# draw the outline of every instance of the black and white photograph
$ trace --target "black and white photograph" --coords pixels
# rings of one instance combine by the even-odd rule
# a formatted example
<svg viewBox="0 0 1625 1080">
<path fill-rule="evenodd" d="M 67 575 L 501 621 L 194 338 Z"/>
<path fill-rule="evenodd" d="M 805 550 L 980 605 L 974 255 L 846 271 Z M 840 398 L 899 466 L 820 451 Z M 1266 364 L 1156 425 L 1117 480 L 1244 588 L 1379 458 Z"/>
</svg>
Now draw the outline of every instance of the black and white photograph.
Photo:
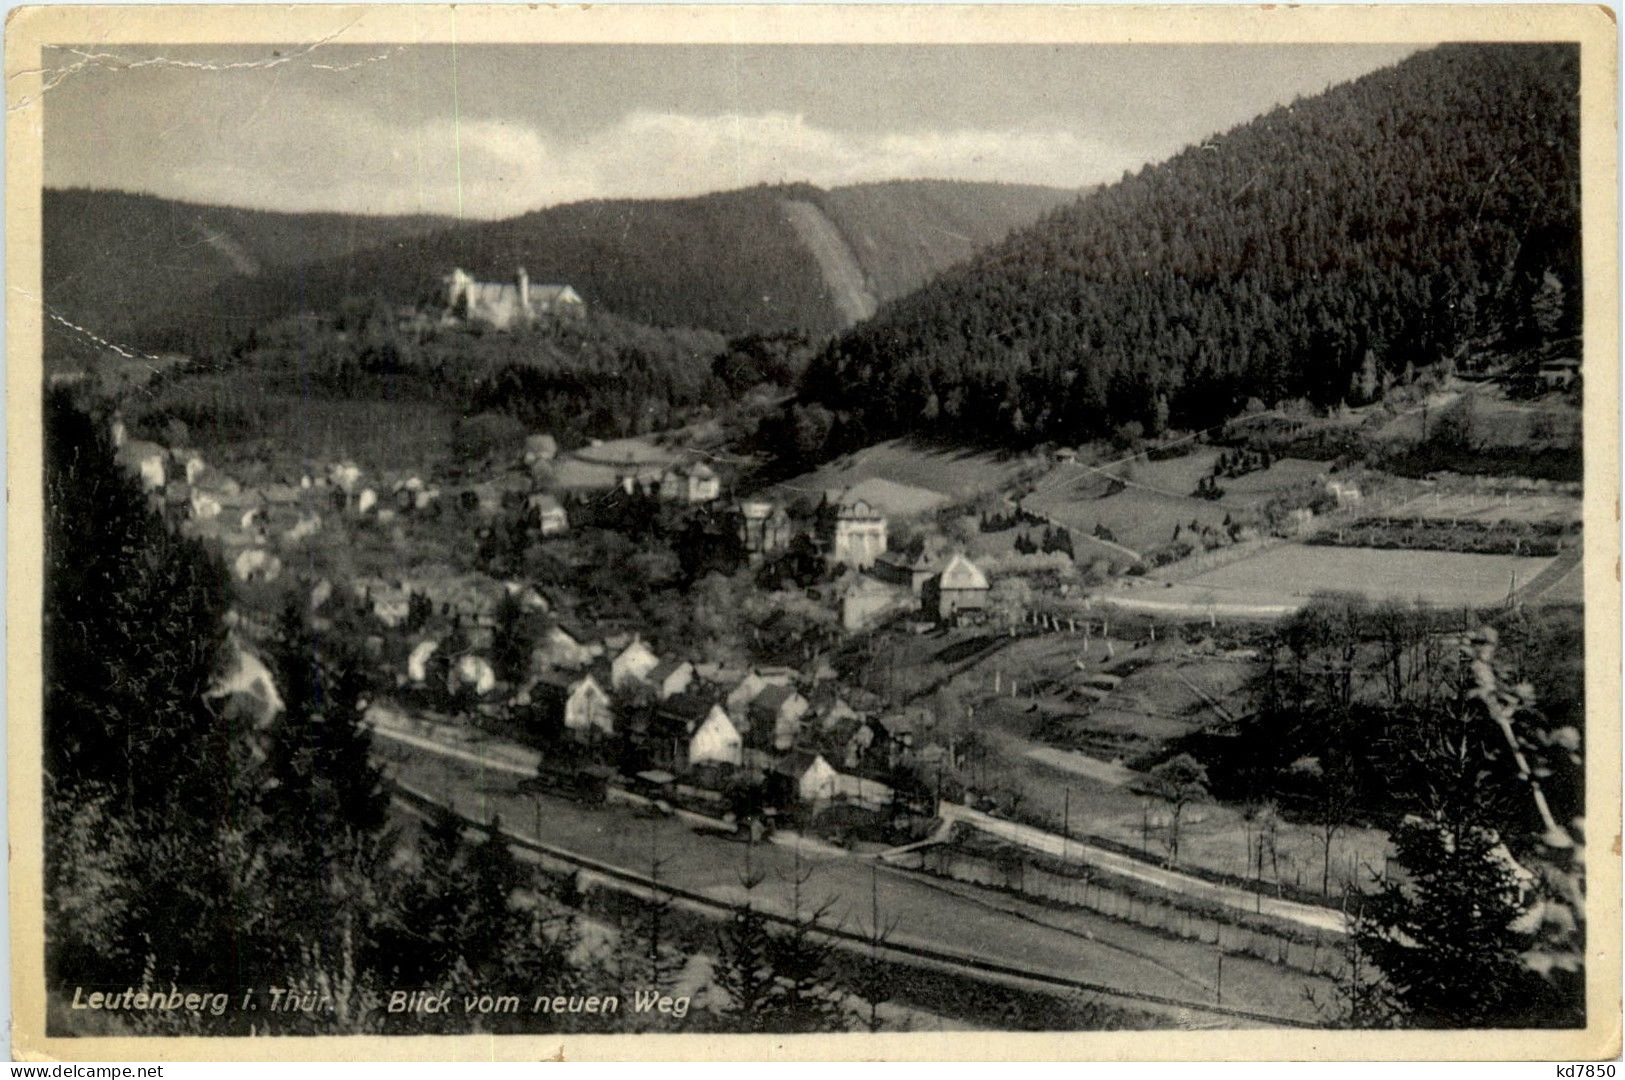
<svg viewBox="0 0 1625 1080">
<path fill-rule="evenodd" d="M 14 938 L 13 963 L 38 981 L 40 1018 L 16 1021 L 59 1060 L 102 1039 L 247 1038 L 232 1054 L 277 1058 L 312 1036 L 965 1036 L 959 1054 L 1000 1033 L 1523 1031 L 1533 1039 L 1618 1029 L 1618 911 L 1588 903 L 1588 863 L 1618 893 L 1618 750 L 1617 625 L 1599 641 L 1591 613 L 1618 613 L 1616 495 L 1614 401 L 1581 417 L 1596 386 L 1617 395 L 1617 336 L 1595 337 L 1595 310 L 1617 312 L 1615 242 L 1582 228 L 1586 156 L 1616 145 L 1582 123 L 1582 78 L 1615 62 L 1608 17 L 1571 17 L 1552 36 L 1215 40 L 596 40 L 545 21 L 520 40 L 295 33 L 113 44 L 94 29 L 45 41 L 8 99 L 38 130 L 32 187 L 11 186 L 8 232 L 32 222 L 36 278 L 11 277 L 7 310 L 37 326 L 37 366 L 11 353 L 12 430 L 36 439 L 27 473 L 39 562 L 11 565 L 13 634 L 22 579 L 35 580 L 28 708 L 12 703 L 12 845 L 37 865 L 37 938 Z"/>
</svg>

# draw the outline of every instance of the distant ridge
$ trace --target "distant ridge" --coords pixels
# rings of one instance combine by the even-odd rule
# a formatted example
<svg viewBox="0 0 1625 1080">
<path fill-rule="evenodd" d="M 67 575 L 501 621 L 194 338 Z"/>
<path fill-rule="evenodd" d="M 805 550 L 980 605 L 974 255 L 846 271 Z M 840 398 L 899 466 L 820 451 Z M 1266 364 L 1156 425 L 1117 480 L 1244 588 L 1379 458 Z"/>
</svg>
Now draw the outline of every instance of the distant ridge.
<svg viewBox="0 0 1625 1080">
<path fill-rule="evenodd" d="M 349 298 L 432 304 L 441 292 L 440 277 L 456 265 L 484 280 L 506 280 L 522 265 L 534 281 L 571 283 L 592 305 L 651 325 L 690 326 L 732 334 L 791 330 L 819 334 L 838 330 L 881 303 L 1075 197 L 1077 192 L 1030 186 L 945 181 L 902 181 L 825 191 L 808 185 L 762 186 L 683 199 L 590 201 L 554 207 L 499 221 L 455 223 L 445 219 L 279 214 L 201 206 L 115 192 L 46 191 L 46 303 L 66 318 L 147 349 L 191 352 L 220 347 L 269 320 L 302 311 L 330 311 Z"/>
<path fill-rule="evenodd" d="M 115 342 L 137 343 L 144 320 L 159 309 L 182 313 L 221 283 L 235 277 L 259 277 L 320 259 L 341 258 L 407 237 L 445 227 L 451 219 L 428 216 L 379 217 L 345 214 L 271 212 L 193 203 L 116 191 L 75 188 L 44 191 L 42 231 L 43 288 L 46 305 L 59 316 Z M 65 333 L 61 325 L 47 318 L 47 354 L 87 349 L 85 339 Z"/>
</svg>

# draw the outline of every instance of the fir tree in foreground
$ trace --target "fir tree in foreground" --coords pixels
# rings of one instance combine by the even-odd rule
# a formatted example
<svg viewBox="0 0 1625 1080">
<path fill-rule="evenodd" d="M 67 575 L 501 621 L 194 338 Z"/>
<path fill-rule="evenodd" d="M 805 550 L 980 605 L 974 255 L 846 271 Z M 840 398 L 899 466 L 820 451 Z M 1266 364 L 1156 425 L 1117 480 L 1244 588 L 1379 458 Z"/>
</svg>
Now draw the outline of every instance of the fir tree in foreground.
<svg viewBox="0 0 1625 1080">
<path fill-rule="evenodd" d="M 1351 975 L 1345 992 L 1348 1021 L 1361 1026 L 1480 1028 L 1584 1025 L 1585 1019 L 1583 837 L 1579 820 L 1565 828 L 1554 819 L 1541 784 L 1560 755 L 1578 766 L 1579 733 L 1545 725 L 1527 685 L 1507 686 L 1496 661 L 1496 631 L 1485 628 L 1463 647 L 1461 684 L 1454 702 L 1422 714 L 1411 746 L 1427 785 L 1413 794 L 1414 808 L 1392 832 L 1395 860 L 1403 871 L 1363 901 L 1354 919 L 1350 945 Z"/>
</svg>

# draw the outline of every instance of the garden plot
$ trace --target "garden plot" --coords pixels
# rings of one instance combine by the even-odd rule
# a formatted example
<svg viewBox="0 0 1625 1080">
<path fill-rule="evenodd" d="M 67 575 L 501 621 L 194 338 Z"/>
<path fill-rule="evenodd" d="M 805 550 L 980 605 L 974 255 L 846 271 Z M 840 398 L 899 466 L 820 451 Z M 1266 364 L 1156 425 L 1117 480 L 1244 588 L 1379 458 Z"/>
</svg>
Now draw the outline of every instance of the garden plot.
<svg viewBox="0 0 1625 1080">
<path fill-rule="evenodd" d="M 1435 492 L 1422 494 L 1386 512 L 1385 516 L 1397 519 L 1462 520 L 1493 522 L 1555 523 L 1560 524 L 1577 523 L 1581 520 L 1582 502 L 1578 497 L 1558 493 L 1480 492 L 1445 493 Z"/>
<path fill-rule="evenodd" d="M 1251 671 L 1248 665 L 1233 662 L 1180 656 L 1178 646 L 1165 650 L 1158 646 L 1161 658 L 1125 677 L 1097 702 L 1076 713 L 1056 718 L 1049 724 L 1048 741 L 1101 756 L 1107 760 L 1118 759 L 1131 762 L 1158 754 L 1164 745 L 1213 724 L 1227 722 L 1246 709 L 1244 689 Z"/>
</svg>

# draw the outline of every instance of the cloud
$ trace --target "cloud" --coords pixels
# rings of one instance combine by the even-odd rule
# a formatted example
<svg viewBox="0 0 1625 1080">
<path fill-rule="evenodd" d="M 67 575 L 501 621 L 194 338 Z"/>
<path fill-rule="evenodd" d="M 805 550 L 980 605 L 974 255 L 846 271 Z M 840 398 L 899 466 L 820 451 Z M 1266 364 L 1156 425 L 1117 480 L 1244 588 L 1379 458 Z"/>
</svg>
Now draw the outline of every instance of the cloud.
<svg viewBox="0 0 1625 1080">
<path fill-rule="evenodd" d="M 218 132 L 222 144 L 192 141 L 165 150 L 192 154 L 192 159 L 166 167 L 172 182 L 186 198 L 288 209 L 325 209 L 390 213 L 431 212 L 486 218 L 507 216 L 549 205 L 592 198 L 682 196 L 767 182 L 806 181 L 823 186 L 918 177 L 1024 182 L 1073 187 L 1109 180 L 1147 160 L 1145 149 L 1110 144 L 1059 128 L 961 129 L 853 133 L 819 126 L 791 113 L 698 115 L 637 110 L 579 138 L 551 137 L 522 122 L 500 119 L 402 121 L 358 112 L 329 101 L 306 101 L 299 125 L 271 125 L 272 134 L 227 125 Z"/>
</svg>

